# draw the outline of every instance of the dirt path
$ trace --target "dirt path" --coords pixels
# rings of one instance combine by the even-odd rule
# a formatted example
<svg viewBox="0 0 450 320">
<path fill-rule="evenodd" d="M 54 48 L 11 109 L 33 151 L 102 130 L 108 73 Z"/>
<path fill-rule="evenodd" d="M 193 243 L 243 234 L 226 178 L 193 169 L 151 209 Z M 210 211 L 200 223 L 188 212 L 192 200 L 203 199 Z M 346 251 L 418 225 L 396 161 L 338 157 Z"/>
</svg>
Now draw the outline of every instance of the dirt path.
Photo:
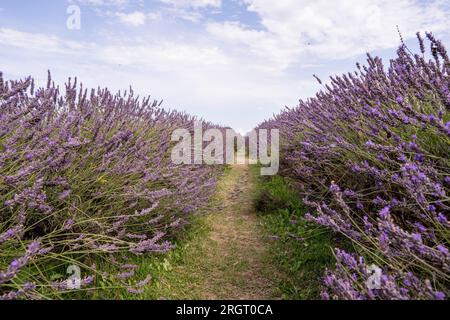
<svg viewBox="0 0 450 320">
<path fill-rule="evenodd" d="M 270 240 L 265 236 L 252 205 L 252 200 L 254 184 L 247 165 L 234 165 L 219 183 L 216 199 L 218 206 L 202 218 L 203 231 L 188 243 L 184 249 L 182 261 L 170 267 L 170 271 L 159 281 L 169 299 L 277 299 L 280 295 L 277 291 L 277 273 L 267 260 L 267 252 Z"/>
</svg>

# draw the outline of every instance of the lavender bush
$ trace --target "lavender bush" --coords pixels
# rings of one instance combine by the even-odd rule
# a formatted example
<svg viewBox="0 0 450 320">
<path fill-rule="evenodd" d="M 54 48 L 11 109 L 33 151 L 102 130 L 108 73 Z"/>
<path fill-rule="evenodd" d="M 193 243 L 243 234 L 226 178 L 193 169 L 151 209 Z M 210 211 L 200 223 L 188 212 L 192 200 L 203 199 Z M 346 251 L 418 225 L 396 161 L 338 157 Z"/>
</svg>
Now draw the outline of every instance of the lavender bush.
<svg viewBox="0 0 450 320">
<path fill-rule="evenodd" d="M 414 54 L 404 44 L 399 47 L 396 58 L 391 61 L 387 69 L 380 58 L 368 56 L 367 65 L 357 64 L 358 71 L 334 78 L 315 98 L 300 102 L 299 106 L 284 111 L 272 119 L 261 124 L 261 128 L 279 128 L 282 136 L 281 172 L 296 182 L 304 197 L 304 201 L 315 213 L 306 215 L 308 219 L 342 234 L 354 244 L 355 252 L 350 254 L 342 250 L 335 250 L 337 261 L 336 270 L 329 270 L 325 276 L 323 297 L 335 299 L 444 299 L 450 295 L 450 196 L 450 61 L 444 46 L 429 32 L 425 40 L 418 34 L 420 53 Z M 367 267 L 373 264 L 382 268 L 381 285 L 374 289 L 367 285 L 371 275 Z M 430 57 L 426 49 L 429 42 L 431 47 Z"/>
<path fill-rule="evenodd" d="M 135 97 L 132 90 L 124 93 L 113 94 L 106 89 L 86 90 L 69 79 L 64 94 L 51 82 L 50 74 L 46 88 L 35 89 L 33 79 L 5 82 L 0 72 L 0 299 L 39 298 L 57 297 L 60 292 L 70 291 L 65 280 L 57 274 L 64 274 L 68 265 L 79 265 L 82 270 L 81 289 L 92 288 L 100 282 L 105 286 L 126 286 L 130 292 L 140 292 L 150 279 L 132 280 L 137 266 L 126 263 L 125 258 L 131 254 L 139 255 L 165 252 L 173 247 L 170 240 L 189 220 L 190 216 L 207 203 L 213 191 L 221 167 L 200 165 L 184 166 L 173 165 L 170 159 L 171 133 L 176 128 L 184 128 L 193 131 L 195 118 L 183 113 L 161 109 L 157 101 Z M 97 267 L 95 263 L 99 256 L 119 269 L 118 274 L 109 274 Z M 208 122 L 204 127 L 213 127 Z"/>
</svg>

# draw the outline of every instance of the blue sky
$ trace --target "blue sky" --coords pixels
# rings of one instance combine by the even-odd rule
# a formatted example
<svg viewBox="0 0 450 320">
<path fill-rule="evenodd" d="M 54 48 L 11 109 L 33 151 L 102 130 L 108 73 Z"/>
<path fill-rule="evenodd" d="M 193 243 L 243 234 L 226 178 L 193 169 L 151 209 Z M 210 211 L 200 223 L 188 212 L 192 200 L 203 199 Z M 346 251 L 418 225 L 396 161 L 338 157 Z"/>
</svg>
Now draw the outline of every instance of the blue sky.
<svg viewBox="0 0 450 320">
<path fill-rule="evenodd" d="M 130 85 L 141 95 L 151 95 L 156 99 L 164 99 L 164 107 L 186 111 L 217 123 L 231 126 L 241 132 L 247 131 L 285 106 L 295 106 L 298 101 L 314 94 L 320 87 L 311 75 L 316 74 L 325 80 L 328 76 L 354 70 L 355 61 L 363 61 L 365 52 L 377 54 L 386 59 L 392 57 L 399 42 L 396 25 L 400 27 L 404 37 L 412 48 L 416 48 L 415 31 L 432 31 L 448 45 L 450 37 L 450 2 L 445 0 L 336 0 L 107 0 L 0 0 L 0 69 L 9 78 L 21 78 L 30 75 L 43 82 L 48 68 L 60 85 L 69 77 L 77 76 L 88 87 L 106 86 L 114 90 L 125 89 Z M 81 11 L 81 30 L 71 30 L 66 27 L 67 9 L 71 5 L 78 5 Z"/>
</svg>

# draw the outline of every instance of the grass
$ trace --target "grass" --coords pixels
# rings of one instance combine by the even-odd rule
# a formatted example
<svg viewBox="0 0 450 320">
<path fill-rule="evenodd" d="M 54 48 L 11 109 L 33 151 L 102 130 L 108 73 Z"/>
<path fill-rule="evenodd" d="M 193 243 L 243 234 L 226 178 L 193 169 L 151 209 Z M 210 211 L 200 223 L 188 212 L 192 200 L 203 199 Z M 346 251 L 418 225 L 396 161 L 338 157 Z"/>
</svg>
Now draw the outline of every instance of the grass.
<svg viewBox="0 0 450 320">
<path fill-rule="evenodd" d="M 210 231 L 206 216 L 197 216 L 191 220 L 191 224 L 181 233 L 175 241 L 175 248 L 165 254 L 150 256 L 135 256 L 131 257 L 129 262 L 139 266 L 137 273 L 138 277 L 144 279 L 149 273 L 152 277 L 151 282 L 146 286 L 143 294 L 133 294 L 124 289 L 114 290 L 102 290 L 100 294 L 93 297 L 96 299 L 144 300 L 175 299 L 191 295 L 194 300 L 197 295 L 189 289 L 185 284 L 196 281 L 195 274 L 198 270 L 192 270 L 192 272 L 180 273 L 173 272 L 174 268 L 185 265 L 192 265 L 189 260 L 193 258 L 192 253 L 193 248 L 197 247 L 201 239 L 205 237 Z"/>
<path fill-rule="evenodd" d="M 153 278 L 142 294 L 132 294 L 123 289 L 107 289 L 96 291 L 91 298 L 98 299 L 280 299 L 296 300 L 307 299 L 319 299 L 323 273 L 325 268 L 334 266 L 332 243 L 336 240 L 334 235 L 328 231 L 308 222 L 303 218 L 306 210 L 285 179 L 281 177 L 259 177 L 259 166 L 227 168 L 218 187 L 217 194 L 203 214 L 196 216 L 175 241 L 176 247 L 169 253 L 157 256 L 130 257 L 129 263 L 139 265 L 138 276 L 143 279 L 150 273 Z"/>
<path fill-rule="evenodd" d="M 320 295 L 323 273 L 327 267 L 331 268 L 335 265 L 332 250 L 335 237 L 331 232 L 306 221 L 304 217 L 306 210 L 299 197 L 285 179 L 279 176 L 269 177 L 259 177 L 259 166 L 252 166 L 251 171 L 258 181 L 255 193 L 255 207 L 258 211 L 266 232 L 272 235 L 273 240 L 269 260 L 284 276 L 278 287 L 284 299 L 294 300 L 315 299 L 320 299 Z"/>
<path fill-rule="evenodd" d="M 254 182 L 250 177 L 248 167 L 238 166 L 227 169 L 218 186 L 218 190 L 210 205 L 202 215 L 197 216 L 176 240 L 176 248 L 167 254 L 156 256 L 131 258 L 129 262 L 140 266 L 138 275 L 143 279 L 149 274 L 153 275 L 151 283 L 147 285 L 143 294 L 135 295 L 123 290 L 103 290 L 95 295 L 95 299 L 207 299 L 278 299 L 282 297 L 276 287 L 281 276 L 268 259 L 269 240 L 252 205 Z"/>
</svg>

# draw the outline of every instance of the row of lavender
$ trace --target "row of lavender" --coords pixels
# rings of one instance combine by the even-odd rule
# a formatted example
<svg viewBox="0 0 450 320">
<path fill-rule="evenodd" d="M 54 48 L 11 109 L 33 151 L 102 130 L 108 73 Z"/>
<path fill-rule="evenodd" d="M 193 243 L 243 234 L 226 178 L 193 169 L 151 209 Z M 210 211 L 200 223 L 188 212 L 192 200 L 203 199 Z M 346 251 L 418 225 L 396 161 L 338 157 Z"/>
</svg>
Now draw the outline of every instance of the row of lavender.
<svg viewBox="0 0 450 320">
<path fill-rule="evenodd" d="M 165 111 L 149 98 L 139 100 L 131 91 L 114 95 L 106 89 L 88 91 L 69 81 L 62 95 L 49 77 L 47 87 L 35 90 L 33 79 L 5 82 L 0 74 L 0 299 L 61 297 L 59 292 L 91 288 L 100 285 L 104 287 L 125 287 L 131 292 L 141 292 L 151 278 L 136 279 L 137 266 L 126 262 L 128 256 L 167 252 L 172 246 L 170 239 L 189 221 L 189 217 L 208 202 L 221 169 L 214 166 L 174 166 L 170 160 L 171 134 L 175 128 L 184 128 L 193 131 L 195 118 L 182 113 Z M 80 266 L 81 280 L 73 279 L 73 285 L 65 280 L 67 266 L 73 273 Z M 107 270 L 99 267 L 97 261 L 107 266 Z"/>
<path fill-rule="evenodd" d="M 333 78 L 330 84 L 314 98 L 300 103 L 298 107 L 286 110 L 272 119 L 261 124 L 261 128 L 279 128 L 282 136 L 281 173 L 296 183 L 312 213 L 305 216 L 309 220 L 332 229 L 350 240 L 354 252 L 348 253 L 341 249 L 334 250 L 337 260 L 336 269 L 327 271 L 324 281 L 323 299 L 443 299 L 450 296 L 450 70 L 450 61 L 444 46 L 429 33 L 426 40 L 418 34 L 421 53 L 415 55 L 403 44 L 399 49 L 395 58 L 386 69 L 380 58 L 369 56 L 365 67 L 358 64 L 356 72 Z M 431 46 L 431 56 L 425 49 L 429 42 Z"/>
</svg>

